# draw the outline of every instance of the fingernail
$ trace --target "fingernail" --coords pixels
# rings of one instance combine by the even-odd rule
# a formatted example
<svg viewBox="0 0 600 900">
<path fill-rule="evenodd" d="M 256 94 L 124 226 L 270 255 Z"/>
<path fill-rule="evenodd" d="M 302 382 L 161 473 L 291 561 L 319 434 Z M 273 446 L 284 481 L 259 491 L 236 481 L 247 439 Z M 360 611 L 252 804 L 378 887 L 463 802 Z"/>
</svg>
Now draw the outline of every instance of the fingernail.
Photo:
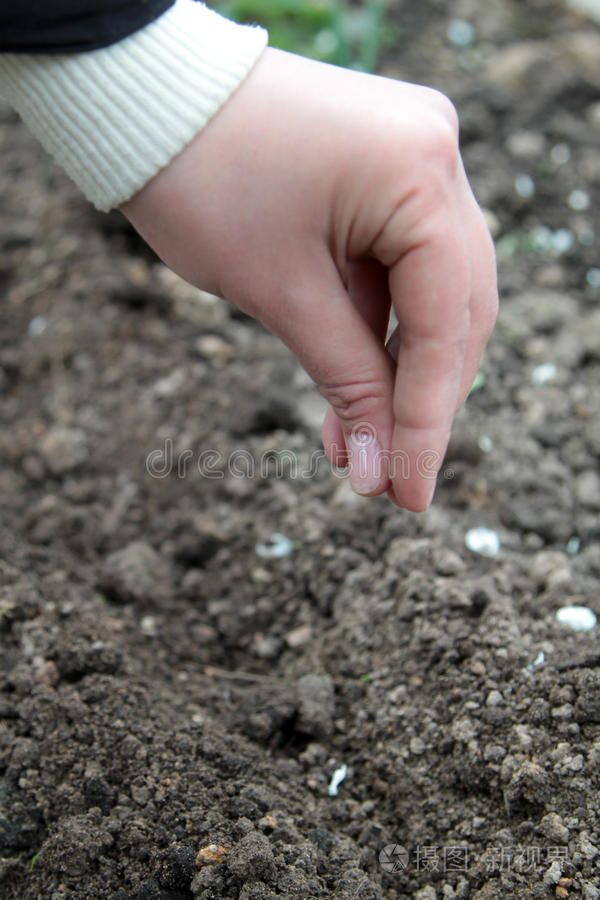
<svg viewBox="0 0 600 900">
<path fill-rule="evenodd" d="M 347 445 L 349 456 L 349 473 L 350 483 L 355 493 L 363 495 L 372 493 L 380 485 L 382 474 L 382 454 L 381 447 L 372 431 L 366 429 L 353 432 L 347 439 Z"/>
</svg>

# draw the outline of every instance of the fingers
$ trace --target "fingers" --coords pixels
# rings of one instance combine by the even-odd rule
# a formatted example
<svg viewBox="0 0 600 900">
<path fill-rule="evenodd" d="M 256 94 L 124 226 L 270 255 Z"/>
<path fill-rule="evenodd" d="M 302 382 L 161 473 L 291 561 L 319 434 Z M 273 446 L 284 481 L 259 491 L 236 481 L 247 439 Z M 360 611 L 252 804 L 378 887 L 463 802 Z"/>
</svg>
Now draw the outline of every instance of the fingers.
<svg viewBox="0 0 600 900">
<path fill-rule="evenodd" d="M 465 359 L 471 326 L 471 267 L 461 221 L 446 215 L 429 231 L 430 239 L 406 253 L 390 271 L 390 284 L 393 302 L 399 324 L 396 340 L 398 346 L 394 396 L 394 424 L 390 475 L 395 497 L 400 504 L 416 511 L 423 510 L 429 505 L 435 486 L 435 479 L 446 449 L 452 421 L 462 391 Z"/>
<path fill-rule="evenodd" d="M 324 439 L 330 457 L 335 464 L 348 464 L 350 482 L 357 493 L 367 495 L 381 493 L 389 487 L 386 450 L 390 445 L 393 427 L 392 403 L 394 379 L 394 365 L 384 347 L 383 339 L 389 308 L 378 312 L 368 299 L 370 291 L 367 270 L 354 272 L 353 281 L 357 306 L 353 304 L 332 260 L 324 255 L 322 265 L 314 267 L 311 273 L 311 283 L 306 285 L 301 296 L 286 303 L 287 316 L 278 323 L 278 332 L 319 387 L 335 415 L 335 421 L 329 413 L 324 428 Z M 359 308 L 369 317 L 368 323 Z"/>
<path fill-rule="evenodd" d="M 350 300 L 372 332 L 378 342 L 382 344 L 385 340 L 388 326 L 391 302 L 389 290 L 387 268 L 374 259 L 349 262 L 347 273 L 347 289 Z M 342 427 L 333 408 L 329 405 L 327 409 L 323 426 L 322 437 L 324 448 L 332 464 L 344 468 L 348 463 L 348 456 Z M 386 452 L 390 448 L 385 446 Z"/>
</svg>

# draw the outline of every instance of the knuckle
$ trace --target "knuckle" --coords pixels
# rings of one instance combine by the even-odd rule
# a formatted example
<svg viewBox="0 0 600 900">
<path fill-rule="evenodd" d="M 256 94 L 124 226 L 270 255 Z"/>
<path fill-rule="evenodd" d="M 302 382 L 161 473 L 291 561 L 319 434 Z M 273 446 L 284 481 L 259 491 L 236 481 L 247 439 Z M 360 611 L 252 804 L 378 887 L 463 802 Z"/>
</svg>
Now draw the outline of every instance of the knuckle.
<svg viewBox="0 0 600 900">
<path fill-rule="evenodd" d="M 424 151 L 427 161 L 445 176 L 449 173 L 455 174 L 460 160 L 459 137 L 459 122 L 457 112 L 452 102 L 443 94 L 432 89 L 427 89 L 429 93 L 429 114 L 425 123 L 424 140 Z"/>
<path fill-rule="evenodd" d="M 350 426 L 363 422 L 369 422 L 372 418 L 373 407 L 380 405 L 387 395 L 387 387 L 383 382 L 373 381 L 357 381 L 355 382 L 333 383 L 320 385 L 319 390 L 332 407 L 341 423 Z"/>
</svg>

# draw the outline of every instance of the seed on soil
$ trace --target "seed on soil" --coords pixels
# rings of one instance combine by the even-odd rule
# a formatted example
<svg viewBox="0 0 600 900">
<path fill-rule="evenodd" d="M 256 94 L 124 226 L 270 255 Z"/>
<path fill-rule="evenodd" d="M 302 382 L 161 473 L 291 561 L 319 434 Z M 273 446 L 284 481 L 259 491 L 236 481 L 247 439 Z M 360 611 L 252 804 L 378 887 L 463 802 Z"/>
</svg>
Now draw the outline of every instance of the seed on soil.
<svg viewBox="0 0 600 900">
<path fill-rule="evenodd" d="M 568 203 L 571 208 L 576 211 L 584 211 L 589 208 L 591 203 L 589 194 L 585 191 L 581 189 L 575 189 L 568 195 Z"/>
<path fill-rule="evenodd" d="M 221 863 L 225 857 L 228 851 L 224 846 L 213 843 L 200 848 L 196 856 L 196 865 L 199 869 L 206 865 L 213 865 Z"/>
<path fill-rule="evenodd" d="M 593 629 L 597 622 L 597 618 L 594 612 L 588 607 L 576 605 L 570 605 L 559 608 L 556 613 L 556 618 L 558 622 L 570 628 L 575 631 L 585 631 Z"/>
<path fill-rule="evenodd" d="M 459 48 L 464 48 L 468 47 L 474 43 L 476 36 L 476 30 L 473 24 L 467 20 L 459 19 L 453 19 L 448 23 L 447 34 L 450 43 Z"/>
<path fill-rule="evenodd" d="M 48 322 L 48 318 L 42 315 L 38 315 L 33 317 L 30 321 L 28 325 L 28 333 L 33 336 L 38 336 L 42 334 L 46 329 Z"/>
<path fill-rule="evenodd" d="M 343 764 L 333 772 L 328 788 L 328 796 L 337 796 L 338 792 L 338 788 L 342 781 L 346 778 L 347 772 L 347 766 Z"/>
<path fill-rule="evenodd" d="M 540 651 L 532 662 L 526 666 L 526 669 L 531 672 L 533 672 L 535 668 L 544 663 L 545 659 L 545 655 L 543 651 Z"/>
<path fill-rule="evenodd" d="M 465 543 L 468 549 L 481 555 L 488 557 L 493 557 L 499 552 L 500 546 L 500 540 L 497 533 L 491 529 L 484 527 L 476 527 L 469 530 L 465 536 Z"/>
<path fill-rule="evenodd" d="M 482 452 L 489 453 L 493 450 L 494 446 L 494 442 L 492 438 L 486 435 L 482 435 L 478 440 L 478 445 Z"/>
<path fill-rule="evenodd" d="M 558 370 L 556 365 L 551 362 L 538 365 L 533 371 L 531 377 L 532 383 L 539 386 L 544 384 L 556 377 Z"/>
<path fill-rule="evenodd" d="M 600 268 L 592 267 L 587 272 L 586 276 L 586 280 L 589 285 L 593 287 L 600 287 Z"/>
<path fill-rule="evenodd" d="M 550 154 L 552 162 L 556 165 L 565 165 L 571 158 L 571 151 L 569 145 L 564 143 L 560 143 L 552 147 Z"/>
<path fill-rule="evenodd" d="M 255 546 L 255 551 L 258 556 L 262 558 L 281 558 L 290 555 L 294 547 L 293 542 L 283 534 L 277 532 L 270 535 L 270 541 L 268 544 L 259 542 Z"/>
</svg>

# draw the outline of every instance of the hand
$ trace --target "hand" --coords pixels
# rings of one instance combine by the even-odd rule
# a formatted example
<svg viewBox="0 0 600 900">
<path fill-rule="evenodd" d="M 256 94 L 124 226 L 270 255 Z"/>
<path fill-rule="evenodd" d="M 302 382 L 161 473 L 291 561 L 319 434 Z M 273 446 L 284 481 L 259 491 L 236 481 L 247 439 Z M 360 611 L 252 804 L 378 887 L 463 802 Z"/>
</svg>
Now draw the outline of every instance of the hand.
<svg viewBox="0 0 600 900">
<path fill-rule="evenodd" d="M 329 66 L 268 48 L 243 83 L 197 137 L 122 209 L 127 217 L 167 264 L 188 281 L 225 298 L 265 324 L 289 346 L 329 402 L 323 430 L 324 447 L 334 465 L 349 465 L 352 487 L 363 495 L 387 492 L 397 504 L 418 511 L 429 505 L 455 414 L 468 393 L 497 311 L 494 248 L 460 162 L 455 111 L 445 96 L 426 88 Z M 389 313 L 393 305 L 399 324 L 386 347 Z"/>
</svg>

